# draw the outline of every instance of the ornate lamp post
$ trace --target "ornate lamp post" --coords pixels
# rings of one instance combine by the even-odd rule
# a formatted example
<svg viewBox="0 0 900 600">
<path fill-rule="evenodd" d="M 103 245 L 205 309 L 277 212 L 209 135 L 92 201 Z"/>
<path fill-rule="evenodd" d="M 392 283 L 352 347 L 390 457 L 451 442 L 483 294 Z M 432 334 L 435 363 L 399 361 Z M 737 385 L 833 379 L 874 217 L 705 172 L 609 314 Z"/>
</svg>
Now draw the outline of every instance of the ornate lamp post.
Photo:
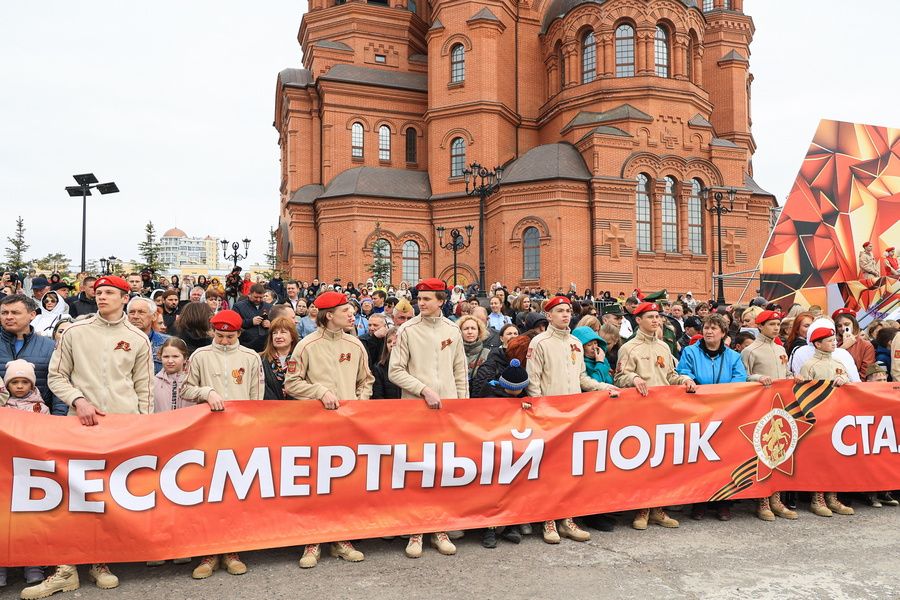
<svg viewBox="0 0 900 600">
<path fill-rule="evenodd" d="M 243 255 L 239 254 L 240 242 L 234 242 L 231 244 L 232 250 L 232 254 L 228 254 L 228 240 L 224 239 L 221 242 L 223 249 L 224 258 L 233 261 L 234 267 L 238 267 L 238 261 L 246 259 L 249 251 L 249 244 L 251 240 L 244 238 L 243 240 L 245 251 Z"/>
<path fill-rule="evenodd" d="M 471 239 L 474 226 L 470 225 L 465 226 L 467 239 L 464 242 L 462 233 L 456 227 L 450 231 L 450 239 L 445 245 L 443 242 L 443 236 L 446 229 L 442 226 L 435 227 L 438 237 L 438 245 L 443 249 L 452 251 L 453 257 L 453 282 L 454 288 L 457 284 L 457 258 L 458 252 L 467 248 L 471 245 Z"/>
<path fill-rule="evenodd" d="M 498 190 L 502 176 L 502 167 L 498 166 L 491 172 L 476 162 L 471 164 L 469 168 L 463 170 L 467 196 L 479 196 L 479 288 L 478 297 L 486 298 L 485 285 L 485 244 L 484 240 L 485 204 L 486 198 Z"/>
<path fill-rule="evenodd" d="M 712 193 L 712 198 L 714 203 L 707 207 L 708 212 L 716 215 L 717 223 L 717 239 L 718 249 L 717 253 L 718 269 L 718 274 L 715 276 L 717 280 L 717 303 L 723 306 L 726 302 L 724 293 L 722 247 L 722 236 L 721 219 L 722 215 L 731 213 L 734 209 L 733 205 L 736 194 L 736 188 L 729 188 L 724 192 L 720 190 Z M 707 188 L 702 188 L 701 194 L 705 200 L 709 201 L 711 189 Z M 728 206 L 723 205 L 723 200 L 727 192 L 728 198 Z"/>
<path fill-rule="evenodd" d="M 102 274 L 106 275 L 110 275 L 113 273 L 116 262 L 118 260 L 115 256 L 111 256 L 107 258 L 100 258 L 99 260 L 101 267 Z"/>
</svg>

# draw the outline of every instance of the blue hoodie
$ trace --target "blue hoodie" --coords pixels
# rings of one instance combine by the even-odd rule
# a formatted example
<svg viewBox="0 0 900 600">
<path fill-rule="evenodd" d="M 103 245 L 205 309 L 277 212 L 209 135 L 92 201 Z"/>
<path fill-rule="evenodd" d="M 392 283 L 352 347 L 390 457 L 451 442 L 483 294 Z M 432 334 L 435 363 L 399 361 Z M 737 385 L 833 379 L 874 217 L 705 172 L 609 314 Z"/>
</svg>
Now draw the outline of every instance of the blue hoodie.
<svg viewBox="0 0 900 600">
<path fill-rule="evenodd" d="M 575 328 L 571 333 L 582 342 L 583 347 L 592 341 L 597 341 L 604 354 L 604 361 L 597 361 L 588 357 L 586 353 L 584 359 L 587 375 L 596 381 L 604 383 L 613 384 L 613 379 L 611 373 L 611 367 L 605 356 L 608 347 L 607 342 L 596 333 L 593 329 L 584 326 Z"/>
<path fill-rule="evenodd" d="M 700 341 L 683 349 L 677 368 L 677 373 L 690 377 L 696 384 L 701 385 L 721 383 L 747 382 L 747 373 L 739 353 L 729 348 L 720 347 L 719 351 L 711 356 L 705 350 L 704 341 Z"/>
</svg>

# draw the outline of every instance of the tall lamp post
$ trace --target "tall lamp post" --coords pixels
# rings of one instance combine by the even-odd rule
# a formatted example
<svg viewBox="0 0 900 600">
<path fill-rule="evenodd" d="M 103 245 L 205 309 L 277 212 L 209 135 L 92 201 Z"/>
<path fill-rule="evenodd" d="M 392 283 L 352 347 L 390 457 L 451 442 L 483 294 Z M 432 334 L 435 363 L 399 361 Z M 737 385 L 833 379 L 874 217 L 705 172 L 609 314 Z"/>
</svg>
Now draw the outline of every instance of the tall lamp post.
<svg viewBox="0 0 900 600">
<path fill-rule="evenodd" d="M 717 304 L 722 305 L 726 303 L 724 291 L 722 249 L 722 236 L 721 219 L 722 215 L 731 213 L 734 209 L 734 201 L 736 194 L 736 188 L 729 188 L 724 192 L 719 190 L 712 193 L 712 198 L 714 203 L 707 207 L 708 212 L 716 215 L 717 223 L 717 243 L 718 247 L 717 256 L 718 265 L 717 286 Z M 701 193 L 705 199 L 710 200 L 710 188 L 704 188 Z M 726 192 L 728 196 L 728 207 L 722 203 Z"/>
<path fill-rule="evenodd" d="M 474 226 L 470 224 L 465 226 L 467 239 L 465 241 L 459 229 L 455 228 L 450 231 L 450 239 L 445 245 L 443 242 L 443 236 L 446 229 L 442 226 L 436 227 L 438 238 L 438 245 L 443 249 L 452 251 L 453 257 L 453 286 L 457 286 L 457 258 L 458 252 L 467 248 L 471 245 L 471 239 Z"/>
<path fill-rule="evenodd" d="M 499 165 L 491 172 L 476 162 L 471 164 L 469 168 L 463 170 L 467 196 L 479 196 L 479 289 L 478 296 L 482 298 L 486 297 L 485 286 L 485 244 L 484 240 L 485 220 L 485 202 L 487 197 L 496 192 L 499 188 L 503 170 Z"/>
<path fill-rule="evenodd" d="M 82 236 L 81 255 L 81 272 L 85 272 L 86 268 L 86 197 L 92 195 L 91 190 L 96 188 L 102 195 L 120 192 L 115 182 L 110 182 L 101 184 L 93 173 L 87 173 L 73 176 L 78 185 L 74 186 L 68 186 L 65 188 L 71 198 L 81 196 L 83 200 Z"/>
<path fill-rule="evenodd" d="M 228 240 L 224 239 L 221 242 L 223 249 L 224 258 L 233 261 L 234 267 L 238 267 L 238 261 L 246 259 L 249 252 L 249 244 L 251 240 L 245 238 L 242 240 L 245 249 L 243 255 L 239 254 L 240 242 L 234 242 L 231 244 L 232 254 L 228 254 Z"/>
</svg>

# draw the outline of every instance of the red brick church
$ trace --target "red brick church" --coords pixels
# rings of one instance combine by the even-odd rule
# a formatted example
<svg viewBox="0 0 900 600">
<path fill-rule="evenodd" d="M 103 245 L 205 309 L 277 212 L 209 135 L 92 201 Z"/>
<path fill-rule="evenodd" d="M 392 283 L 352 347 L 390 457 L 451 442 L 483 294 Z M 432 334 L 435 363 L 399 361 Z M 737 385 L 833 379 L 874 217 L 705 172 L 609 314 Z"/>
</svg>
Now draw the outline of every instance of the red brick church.
<svg viewBox="0 0 900 600">
<path fill-rule="evenodd" d="M 285 68 L 276 79 L 275 120 L 281 151 L 279 254 L 284 271 L 297 278 L 365 280 L 375 247 L 390 258 L 392 283 L 435 275 L 452 281 L 452 253 L 440 248 L 436 228 L 475 227 L 471 246 L 457 257 L 460 284 L 478 280 L 479 198 L 467 196 L 463 170 L 472 162 L 504 168 L 500 189 L 486 201 L 484 239 L 487 282 L 502 281 L 509 286 L 568 287 L 570 282 L 597 290 L 666 289 L 707 297 L 713 289 L 716 244 L 715 217 L 706 210 L 716 192 L 734 191 L 733 212 L 722 218 L 725 273 L 754 270 L 768 238 L 775 198 L 753 182 L 749 46 L 755 29 L 740 0 L 497 0 L 477 2 L 454 0 L 310 0 L 297 37 L 303 49 L 303 68 Z M 736 297 L 744 283 L 731 281 L 726 295 Z"/>
</svg>

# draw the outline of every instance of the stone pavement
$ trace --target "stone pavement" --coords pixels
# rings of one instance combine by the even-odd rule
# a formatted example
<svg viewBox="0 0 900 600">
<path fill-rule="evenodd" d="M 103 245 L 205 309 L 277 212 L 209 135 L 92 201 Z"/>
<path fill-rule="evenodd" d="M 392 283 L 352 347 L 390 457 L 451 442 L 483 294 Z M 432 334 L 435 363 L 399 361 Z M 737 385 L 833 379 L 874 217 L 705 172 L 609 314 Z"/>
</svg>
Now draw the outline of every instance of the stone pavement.
<svg viewBox="0 0 900 600">
<path fill-rule="evenodd" d="M 477 531 L 457 542 L 459 554 L 445 558 L 429 547 L 418 561 L 403 556 L 404 540 L 370 540 L 357 545 L 368 556 L 363 563 L 351 564 L 326 556 L 314 570 L 298 569 L 299 549 L 280 549 L 242 554 L 250 572 L 237 578 L 220 570 L 204 582 L 190 579 L 191 565 L 150 568 L 136 564 L 114 566 L 123 584 L 115 591 L 96 590 L 81 567 L 82 589 L 54 598 L 104 600 L 160 598 L 202 600 L 302 598 L 362 598 L 369 600 L 404 598 L 492 598 L 739 599 L 849 599 L 900 597 L 900 567 L 895 544 L 900 517 L 900 508 L 868 508 L 856 501 L 857 516 L 820 518 L 801 508 L 800 521 L 765 523 L 753 517 L 749 501 L 736 505 L 732 522 L 722 523 L 709 516 L 702 522 L 691 521 L 685 513 L 672 512 L 683 524 L 677 531 L 653 527 L 643 532 L 631 530 L 629 515 L 619 515 L 619 525 L 613 533 L 592 532 L 593 540 L 582 544 L 566 540 L 556 547 L 544 544 L 538 536 L 527 537 L 518 547 L 502 540 L 495 551 L 481 548 Z M 11 570 L 11 585 L 0 593 L 0 600 L 18 597 L 21 574 Z"/>
</svg>

